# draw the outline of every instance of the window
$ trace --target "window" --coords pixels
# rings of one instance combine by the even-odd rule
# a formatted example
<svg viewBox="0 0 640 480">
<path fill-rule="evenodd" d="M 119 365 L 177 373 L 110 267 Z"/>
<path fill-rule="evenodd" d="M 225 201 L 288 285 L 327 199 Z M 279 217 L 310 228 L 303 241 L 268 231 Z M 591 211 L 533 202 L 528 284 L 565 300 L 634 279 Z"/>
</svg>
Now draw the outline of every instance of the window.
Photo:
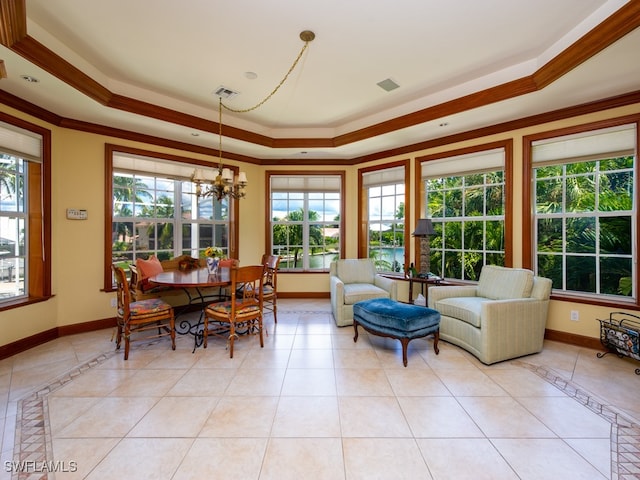
<svg viewBox="0 0 640 480">
<path fill-rule="evenodd" d="M 195 165 L 175 162 L 123 152 L 114 151 L 112 155 L 112 190 L 111 261 L 126 266 L 134 262 L 138 258 L 147 258 L 153 254 L 162 260 L 184 254 L 198 258 L 209 245 L 219 247 L 228 257 L 237 258 L 232 235 L 233 225 L 230 214 L 231 206 L 228 199 L 198 198 L 195 194 L 195 186 L 189 179 Z"/>
<path fill-rule="evenodd" d="M 430 239 L 430 259 L 431 271 L 440 276 L 455 279 L 477 281 L 483 264 L 505 265 L 505 148 L 495 148 L 421 162 L 421 168 L 427 216 L 432 218 L 435 233 Z"/>
<path fill-rule="evenodd" d="M 374 259 L 377 270 L 383 272 L 401 272 L 405 270 L 405 176 L 405 165 L 397 167 L 380 169 L 362 172 L 362 185 L 366 196 L 365 201 L 364 217 L 366 222 L 367 240 L 367 257 Z"/>
<path fill-rule="evenodd" d="M 634 204 L 636 124 L 611 127 L 536 141 L 532 142 L 534 223 L 534 247 L 535 269 L 539 275 L 553 279 L 553 290 L 579 294 L 593 294 L 634 297 L 636 288 L 634 236 L 636 231 L 636 208 Z"/>
<path fill-rule="evenodd" d="M 43 129 L 2 114 L 2 118 L 6 122 L 0 122 L 0 308 L 14 306 L 50 297 L 50 193 L 49 158 L 50 133 Z"/>
<path fill-rule="evenodd" d="M 343 174 L 278 174 L 267 171 L 267 179 L 269 187 L 269 199 L 268 203 L 270 223 L 268 231 L 270 236 L 269 240 L 271 252 L 281 256 L 280 271 L 328 271 L 330 262 L 339 258 L 341 253 Z"/>
</svg>

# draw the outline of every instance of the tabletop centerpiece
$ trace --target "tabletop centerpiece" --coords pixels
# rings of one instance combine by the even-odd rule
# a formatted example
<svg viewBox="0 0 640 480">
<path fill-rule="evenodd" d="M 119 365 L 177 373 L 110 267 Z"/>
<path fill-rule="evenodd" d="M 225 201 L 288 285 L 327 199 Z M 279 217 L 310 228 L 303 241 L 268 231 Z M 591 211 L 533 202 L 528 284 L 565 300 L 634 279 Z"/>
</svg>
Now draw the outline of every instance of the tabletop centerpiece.
<svg viewBox="0 0 640 480">
<path fill-rule="evenodd" d="M 217 274 L 220 260 L 224 258 L 224 253 L 221 248 L 215 247 L 210 246 L 205 249 L 204 254 L 206 261 L 207 267 L 210 274 Z"/>
</svg>

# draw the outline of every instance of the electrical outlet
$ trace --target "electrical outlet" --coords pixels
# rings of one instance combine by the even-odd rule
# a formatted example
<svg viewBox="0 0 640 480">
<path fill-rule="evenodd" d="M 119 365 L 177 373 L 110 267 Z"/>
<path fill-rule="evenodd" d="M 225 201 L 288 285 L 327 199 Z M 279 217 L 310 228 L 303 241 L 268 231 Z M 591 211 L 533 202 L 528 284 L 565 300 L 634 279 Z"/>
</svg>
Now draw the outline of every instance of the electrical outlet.
<svg viewBox="0 0 640 480">
<path fill-rule="evenodd" d="M 112 298 L 110 302 L 111 307 L 117 307 L 117 300 L 116 298 Z"/>
<path fill-rule="evenodd" d="M 579 312 L 575 310 L 572 310 L 570 314 L 570 319 L 573 321 L 579 321 Z"/>
</svg>

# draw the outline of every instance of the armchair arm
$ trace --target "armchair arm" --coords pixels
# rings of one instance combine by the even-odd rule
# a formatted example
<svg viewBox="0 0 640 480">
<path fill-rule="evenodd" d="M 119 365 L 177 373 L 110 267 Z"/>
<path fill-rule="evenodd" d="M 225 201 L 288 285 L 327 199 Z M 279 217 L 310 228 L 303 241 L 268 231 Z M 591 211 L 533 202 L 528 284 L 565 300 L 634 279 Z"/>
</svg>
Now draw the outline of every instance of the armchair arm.
<svg viewBox="0 0 640 480">
<path fill-rule="evenodd" d="M 497 300 L 483 303 L 481 315 L 482 319 L 481 335 L 482 349 L 486 357 L 484 361 L 488 363 L 540 351 L 543 345 L 549 301 L 530 298 L 519 299 Z"/>
<path fill-rule="evenodd" d="M 397 282 L 390 278 L 377 274 L 374 277 L 374 285 L 379 287 L 383 289 L 388 292 L 392 300 L 397 300 Z"/>
<path fill-rule="evenodd" d="M 459 285 L 457 286 L 434 286 L 428 288 L 428 307 L 433 309 L 436 302 L 443 299 L 453 297 L 476 297 L 477 286 L 473 285 Z"/>
</svg>

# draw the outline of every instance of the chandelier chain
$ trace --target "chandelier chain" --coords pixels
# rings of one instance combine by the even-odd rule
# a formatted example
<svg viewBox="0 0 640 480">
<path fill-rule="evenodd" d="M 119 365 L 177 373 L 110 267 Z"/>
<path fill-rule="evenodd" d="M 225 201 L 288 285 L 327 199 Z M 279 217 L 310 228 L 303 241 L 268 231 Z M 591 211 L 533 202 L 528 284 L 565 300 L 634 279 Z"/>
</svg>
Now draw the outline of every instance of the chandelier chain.
<svg viewBox="0 0 640 480">
<path fill-rule="evenodd" d="M 221 108 L 223 107 L 227 110 L 236 113 L 245 113 L 250 112 L 258 108 L 268 101 L 281 87 L 286 81 L 299 62 L 304 53 L 308 46 L 310 40 L 305 40 L 305 42 L 297 57 L 291 66 L 288 71 L 280 82 L 266 97 L 255 105 L 251 107 L 244 109 L 234 109 L 222 103 L 222 99 L 220 96 L 220 104 Z"/>
</svg>

